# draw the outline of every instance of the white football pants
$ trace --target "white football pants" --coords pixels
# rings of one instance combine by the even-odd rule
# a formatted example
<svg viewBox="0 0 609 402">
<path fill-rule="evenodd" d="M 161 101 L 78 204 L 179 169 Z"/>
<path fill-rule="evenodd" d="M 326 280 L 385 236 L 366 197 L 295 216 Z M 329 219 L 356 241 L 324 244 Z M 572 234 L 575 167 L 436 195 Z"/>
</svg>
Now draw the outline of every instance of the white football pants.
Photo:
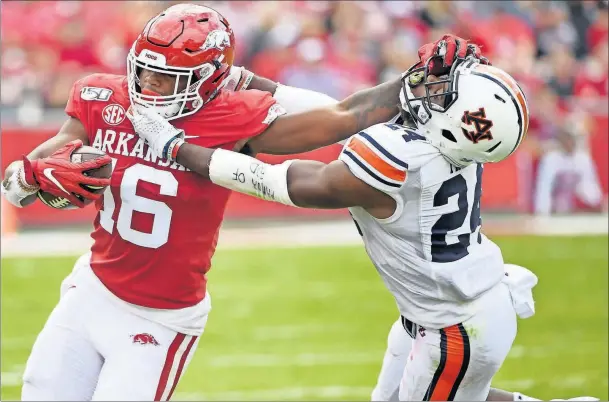
<svg viewBox="0 0 609 402">
<path fill-rule="evenodd" d="M 76 286 L 65 291 L 36 340 L 26 366 L 23 379 L 22 400 L 71 401 L 105 400 L 127 400 L 152 401 L 169 400 L 181 376 L 185 371 L 198 344 L 198 337 L 182 334 L 123 310 L 107 298 L 97 292 L 90 292 Z"/>
<path fill-rule="evenodd" d="M 400 319 L 393 324 L 388 339 L 388 346 L 376 387 L 372 394 L 372 401 L 397 401 L 399 387 L 399 400 L 409 401 L 438 400 L 486 400 L 489 392 L 492 378 L 499 369 L 508 354 L 516 334 L 516 316 L 508 286 L 501 282 L 481 298 L 476 314 L 470 319 L 462 323 L 439 330 L 430 330 L 413 324 L 411 330 L 414 340 L 408 335 Z"/>
</svg>

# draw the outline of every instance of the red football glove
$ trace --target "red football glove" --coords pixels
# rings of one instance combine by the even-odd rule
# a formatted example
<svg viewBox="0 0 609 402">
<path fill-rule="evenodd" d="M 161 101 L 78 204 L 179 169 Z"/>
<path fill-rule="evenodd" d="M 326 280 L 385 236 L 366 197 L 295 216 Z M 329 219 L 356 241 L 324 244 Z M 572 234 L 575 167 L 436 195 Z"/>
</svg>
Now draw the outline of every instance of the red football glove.
<svg viewBox="0 0 609 402">
<path fill-rule="evenodd" d="M 439 40 L 432 43 L 425 44 L 419 48 L 418 53 L 420 61 L 418 65 L 422 65 L 431 59 L 429 65 L 430 69 L 429 73 L 438 76 L 446 74 L 449 72 L 452 65 L 457 58 L 462 59 L 472 56 L 479 60 L 481 64 L 491 65 L 489 60 L 481 55 L 480 47 L 472 43 L 468 44 L 467 40 L 451 34 L 446 34 Z"/>
<path fill-rule="evenodd" d="M 23 158 L 25 179 L 29 185 L 39 185 L 41 190 L 67 199 L 74 205 L 80 208 L 85 206 L 83 199 L 97 200 L 103 193 L 93 193 L 80 185 L 86 185 L 104 187 L 110 185 L 110 179 L 95 178 L 85 175 L 86 171 L 104 166 L 111 163 L 111 158 L 107 155 L 88 161 L 80 163 L 72 163 L 71 158 L 72 153 L 83 145 L 82 141 L 76 140 L 67 144 L 48 157 L 31 161 L 24 156 Z"/>
</svg>

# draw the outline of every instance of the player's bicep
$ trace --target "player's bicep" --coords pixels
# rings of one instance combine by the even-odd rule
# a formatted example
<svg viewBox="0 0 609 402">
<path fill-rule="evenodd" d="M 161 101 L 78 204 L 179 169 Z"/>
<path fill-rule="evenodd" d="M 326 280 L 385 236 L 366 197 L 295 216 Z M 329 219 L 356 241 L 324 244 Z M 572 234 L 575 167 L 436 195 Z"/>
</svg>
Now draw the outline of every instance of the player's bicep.
<svg viewBox="0 0 609 402">
<path fill-rule="evenodd" d="M 295 204 L 303 207 L 336 209 L 356 206 L 360 206 L 367 209 L 395 205 L 392 198 L 368 185 L 353 175 L 347 166 L 341 161 L 335 161 L 327 165 L 320 162 L 310 161 L 295 161 L 288 171 L 288 189 L 290 197 Z"/>
<path fill-rule="evenodd" d="M 84 145 L 88 145 L 88 138 L 86 130 L 83 124 L 77 119 L 73 117 L 69 117 L 56 135 L 41 144 L 28 154 L 28 159 L 37 159 L 49 156 L 69 142 L 76 140 L 81 140 Z"/>
<path fill-rule="evenodd" d="M 249 140 L 248 144 L 254 154 L 259 153 L 266 153 L 278 155 L 306 152 L 325 146 L 331 145 L 352 134 L 349 124 L 349 120 L 345 118 L 347 114 L 334 105 L 301 113 L 280 116 L 261 134 Z"/>
<path fill-rule="evenodd" d="M 241 89 L 254 89 L 275 94 L 278 84 L 274 81 L 254 74 L 246 70 L 244 70 L 242 80 L 245 82 L 241 83 Z M 252 74 L 251 77 L 247 74 Z"/>
</svg>

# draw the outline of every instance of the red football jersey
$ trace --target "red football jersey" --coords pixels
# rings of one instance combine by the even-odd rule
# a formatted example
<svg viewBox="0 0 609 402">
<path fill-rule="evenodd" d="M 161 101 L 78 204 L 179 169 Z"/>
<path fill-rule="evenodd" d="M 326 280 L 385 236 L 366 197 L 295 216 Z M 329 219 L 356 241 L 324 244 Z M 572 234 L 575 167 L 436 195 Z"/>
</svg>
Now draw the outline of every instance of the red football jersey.
<svg viewBox="0 0 609 402">
<path fill-rule="evenodd" d="M 218 186 L 177 164 L 157 157 L 136 133 L 125 113 L 130 105 L 126 76 L 95 74 L 76 81 L 65 110 L 68 115 L 80 120 L 86 129 L 90 145 L 104 151 L 113 158 L 114 167 L 110 186 L 96 205 L 98 212 L 94 224 L 91 266 L 95 274 L 110 291 L 123 300 L 140 306 L 163 309 L 177 309 L 195 305 L 206 296 L 206 277 L 217 242 L 219 230 L 230 191 Z M 234 92 L 222 92 L 196 114 L 171 121 L 175 126 L 185 130 L 186 142 L 206 147 L 232 149 L 236 142 L 262 133 L 277 116 L 279 108 L 270 93 L 253 90 Z"/>
</svg>

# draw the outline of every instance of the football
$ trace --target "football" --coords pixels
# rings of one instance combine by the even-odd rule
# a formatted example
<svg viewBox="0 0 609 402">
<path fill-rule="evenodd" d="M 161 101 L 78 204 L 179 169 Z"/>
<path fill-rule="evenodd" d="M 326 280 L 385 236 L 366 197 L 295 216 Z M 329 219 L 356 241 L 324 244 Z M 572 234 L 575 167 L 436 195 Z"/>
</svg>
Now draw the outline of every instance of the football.
<svg viewBox="0 0 609 402">
<path fill-rule="evenodd" d="M 47 192 L 40 190 L 37 194 L 38 199 L 44 204 L 52 208 L 63 210 L 77 209 L 78 207 L 65 198 L 56 196 Z M 106 154 L 104 152 L 89 146 L 82 146 L 73 153 L 71 157 L 72 162 L 79 163 L 95 159 Z M 85 174 L 92 177 L 101 178 L 110 178 L 112 173 L 112 168 L 111 164 L 108 164 L 103 167 L 86 171 Z M 101 187 L 85 186 L 94 193 L 100 193 L 104 191 L 106 187 Z M 91 204 L 92 200 L 85 200 L 85 205 Z"/>
</svg>

